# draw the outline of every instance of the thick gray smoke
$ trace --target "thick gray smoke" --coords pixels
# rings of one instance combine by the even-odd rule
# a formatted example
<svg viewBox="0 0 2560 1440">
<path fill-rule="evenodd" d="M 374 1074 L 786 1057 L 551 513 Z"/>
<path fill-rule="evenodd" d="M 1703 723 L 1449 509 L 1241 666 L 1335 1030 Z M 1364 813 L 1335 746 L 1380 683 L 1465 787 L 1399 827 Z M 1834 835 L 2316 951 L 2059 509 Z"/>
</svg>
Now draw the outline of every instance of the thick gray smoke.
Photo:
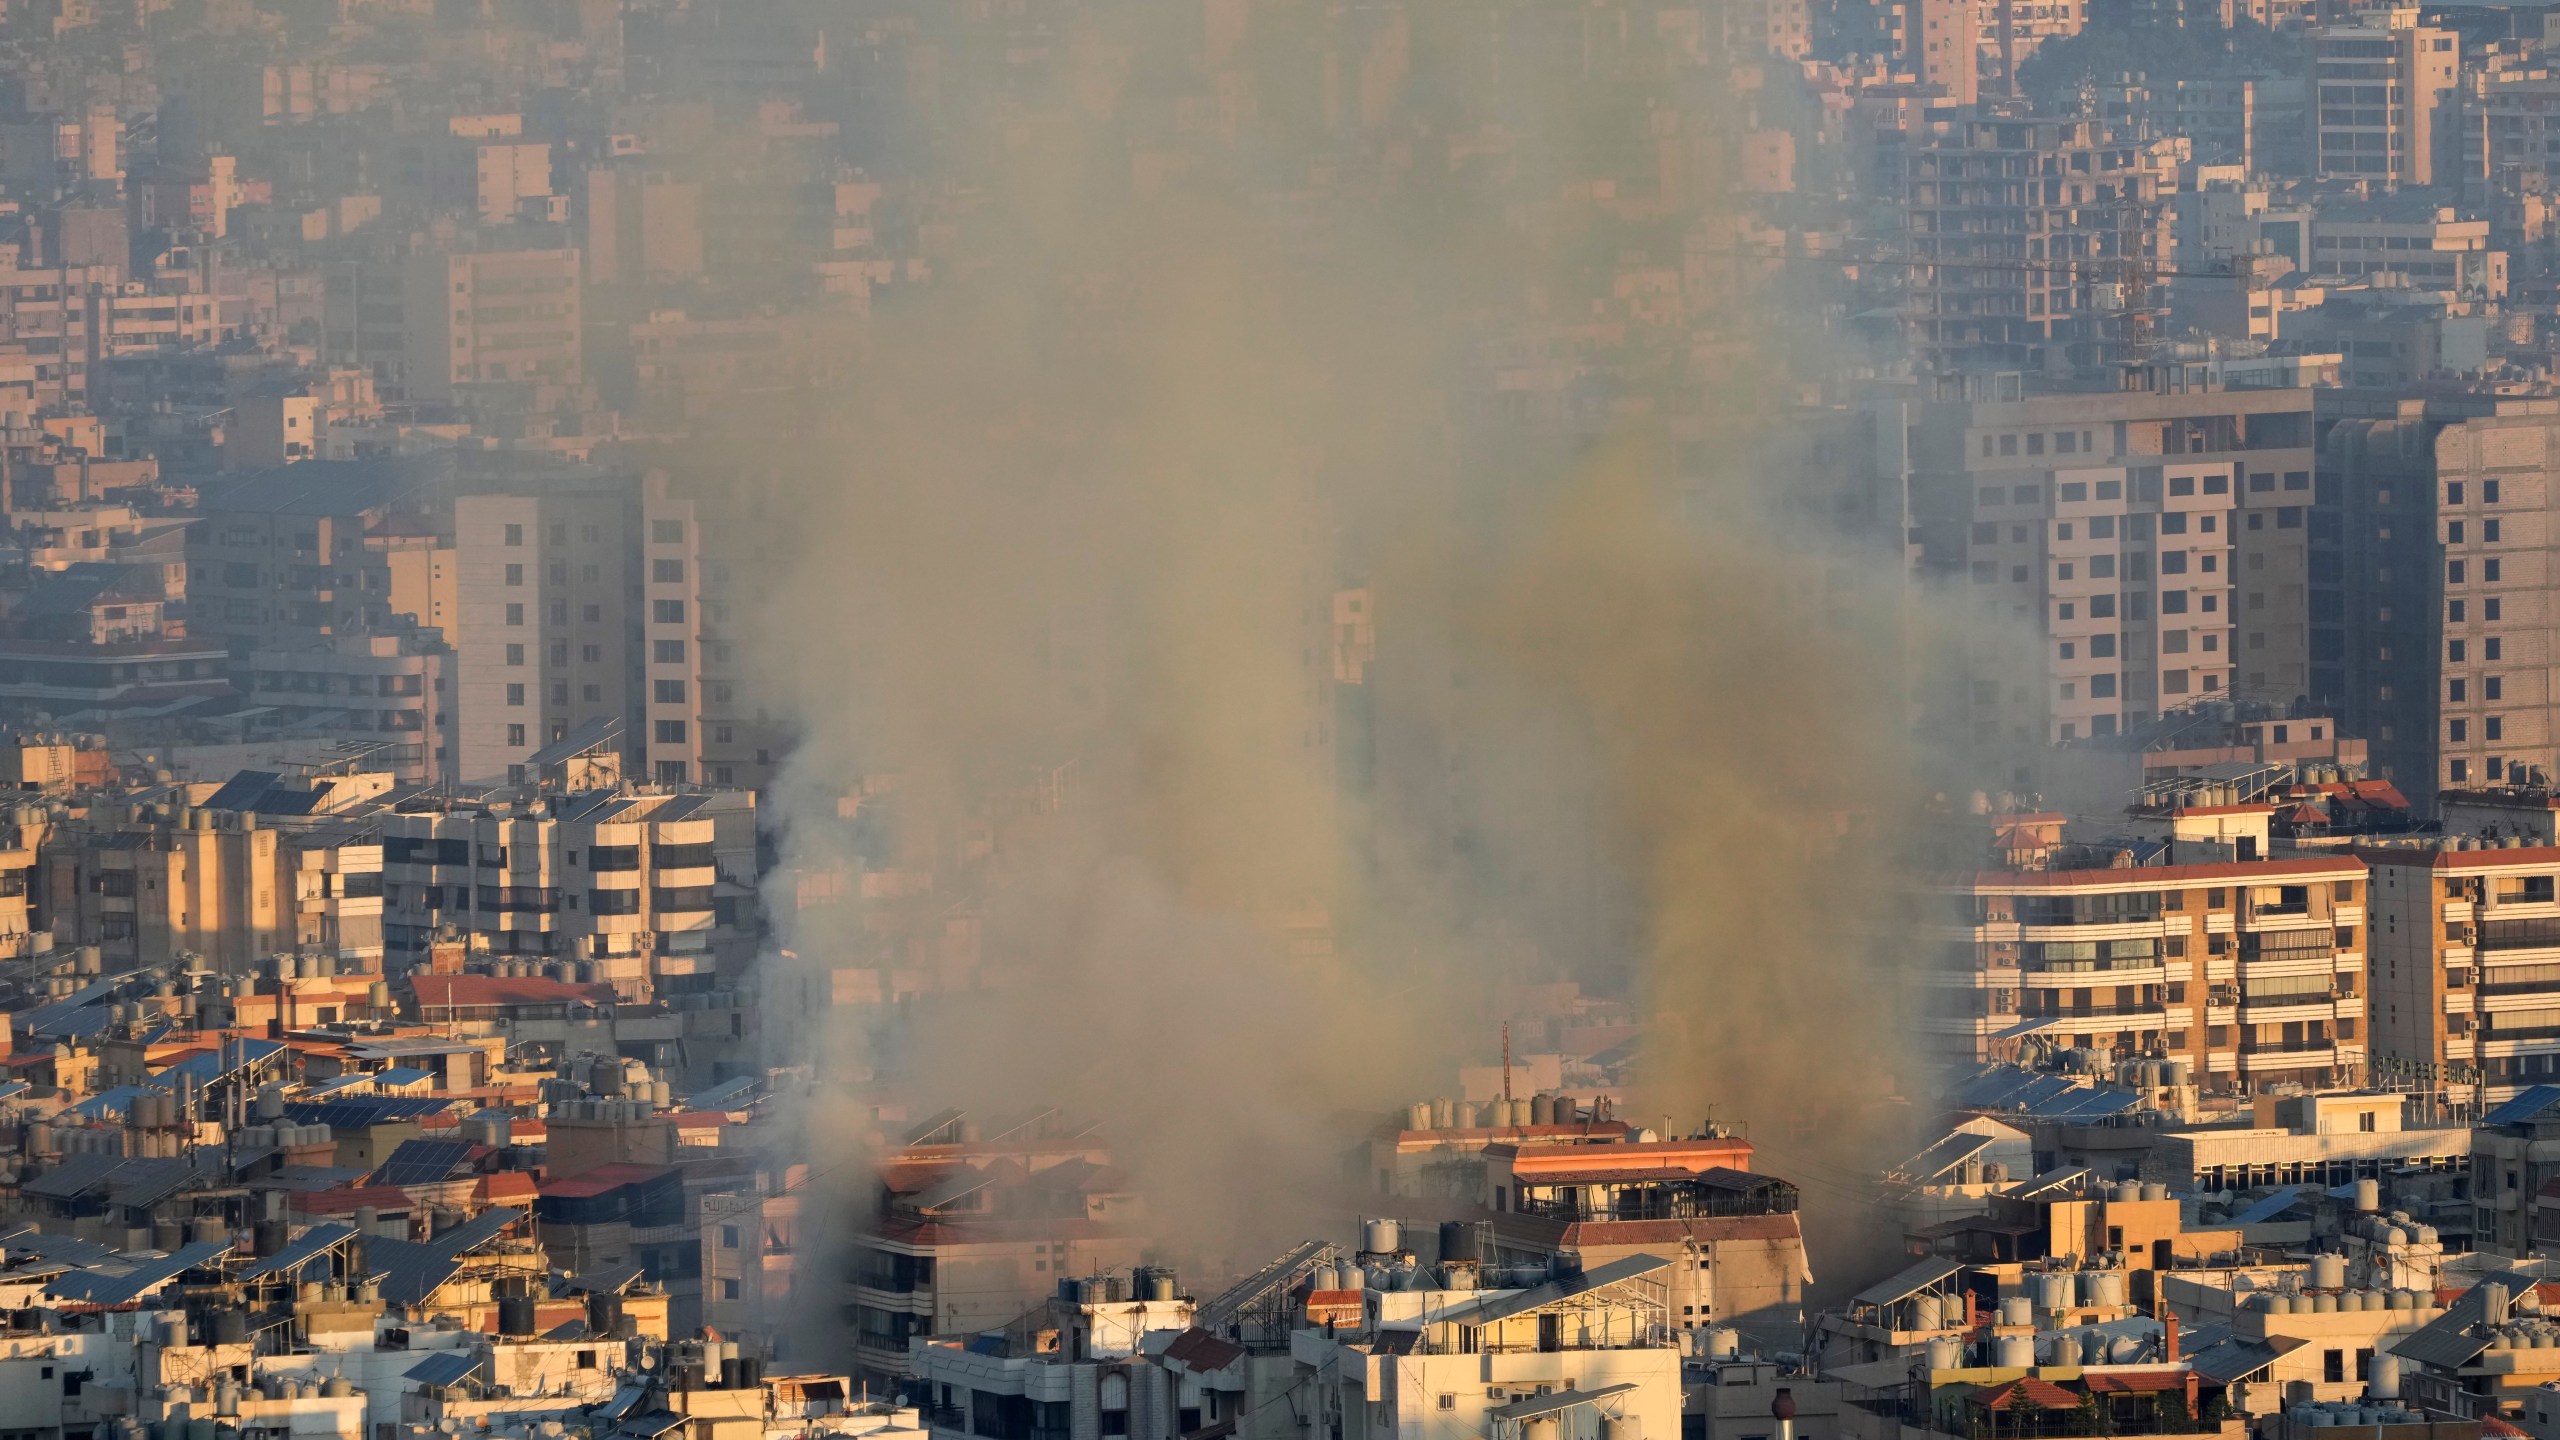
<svg viewBox="0 0 2560 1440">
<path fill-rule="evenodd" d="M 1637 1111 L 1648 1122 L 1742 1121 L 1820 1199 L 1872 1172 L 1866 1122 L 1906 1070 L 1889 922 L 1909 793 L 1907 640 L 1896 550 L 1860 551 L 1831 533 L 1855 474 L 1790 469 L 1784 386 L 1697 357 L 1766 332 L 1734 270 L 1689 262 L 1729 233 L 1711 191 L 1725 145 L 1708 76 L 1654 36 L 1558 31 L 1536 5 L 1429 0 L 1372 12 L 1279 0 L 1045 5 L 1047 70 L 992 60 L 1008 32 L 975 6 L 939 9 L 928 169 L 902 183 L 957 236 L 935 282 L 880 309 L 831 411 L 780 439 L 791 481 L 763 571 L 755 671 L 802 737 L 773 803 L 788 836 L 785 873 L 842 873 L 890 852 L 961 887 L 931 902 L 981 925 L 970 992 L 895 1011 L 822 1008 L 832 968 L 880 956 L 885 906 L 774 903 L 790 958 L 775 960 L 769 1034 L 809 1055 L 828 1087 L 809 1124 L 817 1144 L 855 1147 L 875 1095 L 980 1109 L 1050 1103 L 1102 1124 L 1169 1247 L 1220 1266 L 1309 1233 L 1338 1234 L 1358 1128 L 1490 1049 L 1501 982 L 1565 974 L 1655 1013 Z M 1660 152 L 1654 198 L 1575 190 L 1596 156 Z M 1669 268 L 1670 310 L 1628 304 L 1623 275 Z M 1207 69 L 1211 96 L 1167 95 L 1150 80 L 1164 65 Z M 832 1179 L 833 1203 L 868 1204 L 857 1182 Z"/>
</svg>

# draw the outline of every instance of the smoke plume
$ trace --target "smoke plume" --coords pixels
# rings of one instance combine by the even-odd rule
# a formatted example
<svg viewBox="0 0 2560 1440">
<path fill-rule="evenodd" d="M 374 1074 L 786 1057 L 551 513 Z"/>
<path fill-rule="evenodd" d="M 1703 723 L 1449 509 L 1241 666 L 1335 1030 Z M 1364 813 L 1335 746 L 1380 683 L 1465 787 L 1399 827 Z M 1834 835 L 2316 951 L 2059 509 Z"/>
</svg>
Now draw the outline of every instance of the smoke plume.
<svg viewBox="0 0 2560 1440">
<path fill-rule="evenodd" d="M 1050 1103 L 1103 1126 L 1169 1249 L 1224 1267 L 1308 1234 L 1342 1234 L 1361 1125 L 1488 1055 L 1503 981 L 1570 976 L 1652 1014 L 1633 1119 L 1742 1125 L 1814 1201 L 1862 1202 L 1877 1103 L 1909 1077 L 1895 870 L 1911 800 L 1909 632 L 1896 525 L 1844 542 L 1840 506 L 1864 467 L 1790 444 L 1797 396 L 1774 377 L 1700 359 L 1766 335 L 1740 268 L 1694 263 L 1732 232 L 1711 193 L 1730 136 L 1678 46 L 1643 33 L 1557 55 L 1522 37 L 1542 7 L 1418 0 L 1375 30 L 1311 3 L 1044 6 L 1054 67 L 1033 78 L 1003 65 L 1000 28 L 974 7 L 941 7 L 936 85 L 894 129 L 924 136 L 908 187 L 956 236 L 932 283 L 883 298 L 838 395 L 780 445 L 793 480 L 760 570 L 752 673 L 783 703 L 800 740 L 770 801 L 787 838 L 784 875 L 929 870 L 952 890 L 820 905 L 778 892 L 768 1037 L 807 1060 L 831 1099 L 808 1122 L 831 1175 L 858 1174 L 868 1097 L 991 1109 Z M 881 1008 L 827 1005 L 835 969 L 874 964 L 921 907 L 971 937 L 959 992 Z M 1664 156 L 1654 201 L 1595 196 L 1581 177 L 1592 156 L 1649 147 Z M 1196 115 L 1150 84 L 1163 60 L 1207 65 L 1219 83 Z M 1668 267 L 1670 316 L 1628 299 Z M 827 1203 L 868 1203 L 841 1177 Z"/>
</svg>

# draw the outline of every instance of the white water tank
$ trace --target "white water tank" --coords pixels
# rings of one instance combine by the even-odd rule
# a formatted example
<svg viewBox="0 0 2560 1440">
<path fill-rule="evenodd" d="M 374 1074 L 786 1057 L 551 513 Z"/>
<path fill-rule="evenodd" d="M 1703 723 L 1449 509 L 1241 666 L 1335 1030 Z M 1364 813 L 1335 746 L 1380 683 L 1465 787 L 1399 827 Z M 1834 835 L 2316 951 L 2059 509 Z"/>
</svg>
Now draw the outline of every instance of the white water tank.
<svg viewBox="0 0 2560 1440">
<path fill-rule="evenodd" d="M 2030 1336 L 2009 1336 L 1998 1338 L 1995 1343 L 1994 1365 L 2003 1368 L 2033 1368 L 2036 1364 L 2034 1339 Z"/>
<path fill-rule="evenodd" d="M 1401 1236 L 1399 1223 L 1392 1219 L 1374 1219 L 1366 1222 L 1363 1231 L 1363 1247 L 1366 1252 L 1374 1254 L 1393 1253 L 1399 1248 Z"/>
<path fill-rule="evenodd" d="M 2374 1354 L 2368 1363 L 2368 1396 L 2378 1401 L 2397 1400 L 2400 1396 L 2402 1362 L 2397 1355 L 2385 1352 Z"/>
<path fill-rule="evenodd" d="M 2001 1323 L 2006 1326 L 2021 1327 L 2033 1325 L 2033 1303 L 2029 1297 L 2020 1295 L 2003 1298 L 2000 1309 Z"/>
</svg>

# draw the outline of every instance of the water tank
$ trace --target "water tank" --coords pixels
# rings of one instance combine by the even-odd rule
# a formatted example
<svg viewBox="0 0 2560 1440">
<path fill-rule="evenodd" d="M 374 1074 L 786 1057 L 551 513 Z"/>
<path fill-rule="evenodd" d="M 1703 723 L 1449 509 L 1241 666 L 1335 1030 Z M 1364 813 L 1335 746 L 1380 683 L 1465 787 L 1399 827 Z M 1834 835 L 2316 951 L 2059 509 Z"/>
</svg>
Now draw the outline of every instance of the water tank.
<svg viewBox="0 0 2560 1440">
<path fill-rule="evenodd" d="M 1558 1440 L 1559 1426 L 1555 1416 L 1540 1416 L 1526 1420 L 1521 1427 L 1521 1440 Z"/>
<path fill-rule="evenodd" d="M 2109 1344 L 2108 1351 L 2110 1362 L 2117 1364 L 2129 1364 L 2139 1360 L 2146 1342 L 2133 1336 L 2117 1336 Z"/>
<path fill-rule="evenodd" d="M 2034 1339 L 2030 1336 L 2007 1336 L 1996 1339 L 1994 1348 L 1994 1365 L 2001 1368 L 2032 1368 L 2036 1365 Z"/>
<path fill-rule="evenodd" d="M 1171 1302 L 1177 1298 L 1178 1282 L 1174 1271 L 1158 1267 L 1147 1274 L 1145 1291 L 1140 1298 L 1152 1302 Z"/>
<path fill-rule="evenodd" d="M 2127 1303 L 2127 1277 L 2123 1271 L 2106 1271 L 2099 1274 L 2097 1289 L 2098 1304 L 2111 1307 L 2124 1307 Z"/>
<path fill-rule="evenodd" d="M 1431 1128 L 1431 1107 L 1426 1102 L 1414 1102 L 1407 1107 L 1405 1119 L 1405 1129 L 1419 1131 Z"/>
<path fill-rule="evenodd" d="M 2335 1313 L 2338 1309 L 2338 1297 L 2335 1292 L 2324 1291 L 2314 1294 L 2311 1298 L 2311 1312 L 2320 1314 Z"/>
<path fill-rule="evenodd" d="M 2167 1062 L 2167 1084 L 2172 1087 L 2186 1087 L 2191 1081 L 2191 1062 L 2181 1059 L 2174 1059 Z"/>
<path fill-rule="evenodd" d="M 1732 1359 L 1738 1357 L 1740 1350 L 1740 1337 L 1738 1331 L 1730 1327 L 1714 1327 L 1706 1332 L 1706 1353 L 1710 1359 Z M 1932 1341 L 1931 1353 L 1934 1357 L 1940 1345 L 1952 1347 L 1959 1359 L 1961 1355 L 1961 1344 L 1953 1340 Z"/>
<path fill-rule="evenodd" d="M 321 1393 L 326 1398 L 347 1398 L 355 1395 L 355 1388 L 352 1382 L 342 1375 L 330 1377 L 323 1385 Z"/>
<path fill-rule="evenodd" d="M 1431 1128 L 1440 1129 L 1454 1128 L 1456 1124 L 1455 1103 L 1447 1097 L 1439 1097 L 1430 1102 Z"/>
<path fill-rule="evenodd" d="M 1933 1331 L 1942 1327 L 1942 1308 L 1938 1296 L 1931 1292 L 1923 1292 L 1911 1298 L 1911 1329 L 1918 1331 Z"/>
<path fill-rule="evenodd" d="M 2354 1181 L 2353 1203 L 2356 1210 L 2361 1213 L 2371 1213 L 2380 1209 L 2380 1190 L 2378 1180 L 2369 1178 Z"/>
<path fill-rule="evenodd" d="M 2038 1309 L 2049 1313 L 2070 1309 L 2073 1299 L 2073 1284 L 2071 1275 L 2064 1272 L 2041 1272 L 2033 1277 L 2035 1301 Z"/>
<path fill-rule="evenodd" d="M 1440 1258 L 1444 1262 L 1481 1262 L 1481 1257 L 1477 1231 L 1473 1225 L 1460 1222 L 1442 1222 L 1439 1227 L 1438 1240 Z"/>
<path fill-rule="evenodd" d="M 536 1302 L 531 1296 L 503 1296 L 497 1302 L 499 1334 L 513 1336 L 527 1336 L 536 1333 Z"/>
<path fill-rule="evenodd" d="M 2078 1332 L 2078 1348 L 2080 1363 L 2087 1365 L 2104 1363 L 2107 1352 L 2107 1337 L 2104 1331 L 2093 1328 Z"/>
<path fill-rule="evenodd" d="M 2007 1297 L 2002 1300 L 2000 1308 L 2000 1323 L 2005 1326 L 2022 1327 L 2033 1325 L 2033 1301 L 2025 1295 Z"/>
<path fill-rule="evenodd" d="M 1363 1229 L 1363 1247 L 1366 1252 L 1374 1254 L 1392 1253 L 1400 1248 L 1401 1235 L 1399 1223 L 1392 1219 L 1375 1219 L 1366 1222 Z"/>
<path fill-rule="evenodd" d="M 1599 1421 L 1599 1440 L 1643 1440 L 1642 1427 L 1640 1421 L 1632 1416 L 1604 1416 Z"/>
<path fill-rule="evenodd" d="M 152 1225 L 152 1248 L 165 1252 L 173 1252 L 183 1247 L 185 1243 L 184 1227 L 177 1220 L 158 1220 Z"/>
<path fill-rule="evenodd" d="M 2117 1202 L 2132 1202 L 2142 1199 L 2140 1184 L 2133 1182 L 2121 1182 L 2114 1186 L 2110 1198 Z"/>
<path fill-rule="evenodd" d="M 213 1312 L 213 1338 L 216 1345 L 231 1345 L 247 1343 L 249 1335 L 246 1313 L 238 1308 L 228 1307 Z M 284 1222 L 273 1222 L 281 1227 Z"/>
<path fill-rule="evenodd" d="M 1530 1098 L 1530 1123 L 1534 1125 L 1549 1125 L 1554 1123 L 1554 1100 L 1551 1094 L 1540 1092 Z"/>
<path fill-rule="evenodd" d="M 2415 1228 L 2414 1242 L 2421 1246 L 2434 1246 L 2440 1243 L 2439 1234 L 2434 1227 L 2421 1224 Z"/>
<path fill-rule="evenodd" d="M 2317 1254 L 2310 1259 L 2307 1283 L 2314 1289 L 2336 1289 L 2344 1286 L 2346 1277 L 2346 1263 L 2343 1254 Z"/>
<path fill-rule="evenodd" d="M 196 1244 L 219 1243 L 229 1240 L 231 1232 L 227 1224 L 219 1216 L 198 1217 L 190 1228 L 190 1239 Z"/>
</svg>

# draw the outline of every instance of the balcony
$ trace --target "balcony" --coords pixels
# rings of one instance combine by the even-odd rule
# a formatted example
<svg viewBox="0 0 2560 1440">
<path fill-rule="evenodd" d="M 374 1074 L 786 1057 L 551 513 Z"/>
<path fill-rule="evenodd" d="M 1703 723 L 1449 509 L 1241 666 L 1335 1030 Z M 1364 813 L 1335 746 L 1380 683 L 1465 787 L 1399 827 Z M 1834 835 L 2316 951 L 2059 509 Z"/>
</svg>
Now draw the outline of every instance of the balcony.
<svg viewBox="0 0 2560 1440">
<path fill-rule="evenodd" d="M 2307 1043 L 2297 1046 L 2256 1047 L 2239 1053 L 2242 1071 L 2252 1073 L 2310 1068 L 2329 1068 L 2338 1064 L 2338 1052 L 2335 1046 L 2325 1043 L 2314 1045 Z"/>
</svg>

